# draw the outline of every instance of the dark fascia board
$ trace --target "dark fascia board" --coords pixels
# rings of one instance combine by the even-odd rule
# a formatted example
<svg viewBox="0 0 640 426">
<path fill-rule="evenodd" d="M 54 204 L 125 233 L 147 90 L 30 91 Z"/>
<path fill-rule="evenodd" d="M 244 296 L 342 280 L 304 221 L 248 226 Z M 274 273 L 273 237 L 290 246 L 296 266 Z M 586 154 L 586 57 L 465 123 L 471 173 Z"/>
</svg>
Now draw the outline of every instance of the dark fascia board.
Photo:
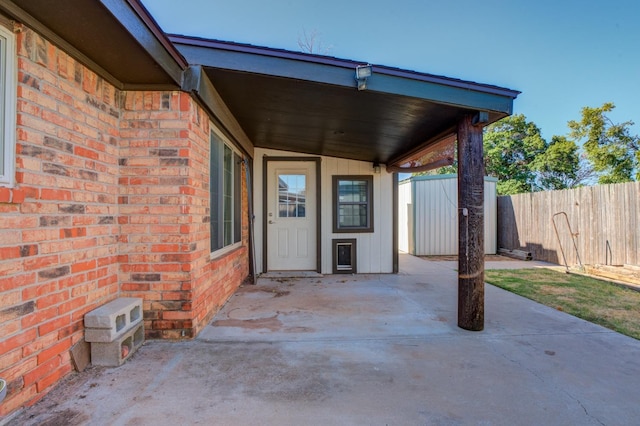
<svg viewBox="0 0 640 426">
<path fill-rule="evenodd" d="M 185 69 L 189 66 L 184 57 L 182 57 L 174 45 L 172 44 L 167 35 L 160 27 L 157 22 L 144 6 L 139 0 L 126 0 L 144 22 L 152 33 L 156 36 L 157 39 L 182 69 Z"/>
<path fill-rule="evenodd" d="M 214 40 L 182 36 L 170 35 L 169 38 L 190 63 L 211 67 L 309 81 L 346 87 L 356 87 L 355 75 L 355 67 L 366 63 L 330 57 Z M 372 75 L 367 82 L 367 90 L 383 93 L 413 97 L 472 110 L 492 111 L 508 115 L 512 113 L 513 101 L 520 92 L 504 88 L 379 65 L 373 65 Z"/>
<path fill-rule="evenodd" d="M 119 21 L 124 28 L 149 54 L 171 78 L 179 88 L 182 81 L 182 72 L 188 66 L 186 60 L 182 57 L 146 10 L 138 0 L 100 0 L 101 4 Z M 168 89 L 168 87 L 153 85 L 130 85 L 117 79 L 110 72 L 99 65 L 87 56 L 10 0 L 0 0 L 0 10 L 31 28 L 62 49 L 77 60 L 84 64 L 120 90 L 139 90 Z"/>
<path fill-rule="evenodd" d="M 212 120 L 226 135 L 231 140 L 250 157 L 253 158 L 254 152 L 254 146 L 221 97 L 204 71 L 201 66 L 191 66 L 184 73 L 183 83 L 181 89 L 186 92 L 194 94 L 197 98 L 209 112 Z"/>
<path fill-rule="evenodd" d="M 149 54 L 172 79 L 177 85 L 181 84 L 183 70 L 188 67 L 186 60 L 182 57 L 143 5 L 137 0 L 100 0 L 101 4 L 111 13 L 132 36 Z"/>
<path fill-rule="evenodd" d="M 0 0 L 0 10 L 13 18 L 29 27 L 59 47 L 72 57 L 84 64 L 95 72 L 111 84 L 120 90 L 124 89 L 124 84 L 107 71 L 59 36 L 31 15 L 9 0 Z"/>
</svg>

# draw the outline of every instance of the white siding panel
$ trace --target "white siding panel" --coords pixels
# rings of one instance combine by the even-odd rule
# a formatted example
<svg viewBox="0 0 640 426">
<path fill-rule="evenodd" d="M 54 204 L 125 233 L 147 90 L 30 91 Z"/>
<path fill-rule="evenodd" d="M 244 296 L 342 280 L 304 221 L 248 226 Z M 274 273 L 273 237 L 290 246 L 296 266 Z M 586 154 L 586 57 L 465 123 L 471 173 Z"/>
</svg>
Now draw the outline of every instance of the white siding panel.
<svg viewBox="0 0 640 426">
<path fill-rule="evenodd" d="M 321 228 L 321 272 L 327 274 L 332 273 L 332 239 L 356 238 L 357 262 L 357 273 L 389 273 L 393 271 L 393 211 L 394 207 L 392 202 L 393 184 L 392 174 L 386 172 L 383 166 L 380 174 L 374 174 L 372 163 L 328 157 L 322 157 L 321 166 L 321 217 L 319 221 Z M 332 179 L 333 175 L 373 175 L 374 221 L 374 233 L 333 233 L 332 188 Z M 308 156 L 303 154 L 256 148 L 254 162 L 254 188 L 256 260 L 258 272 L 262 272 L 263 259 L 262 250 L 263 238 L 262 219 L 263 215 L 262 164 L 264 155 L 273 156 Z"/>
<path fill-rule="evenodd" d="M 415 213 L 416 227 L 416 253 L 420 255 L 444 255 L 457 253 L 457 179 L 431 179 L 415 181 L 415 197 L 416 209 Z"/>
<path fill-rule="evenodd" d="M 404 246 L 414 254 L 419 255 L 456 255 L 458 251 L 457 185 L 457 177 L 453 175 L 427 176 L 413 177 L 409 181 L 401 184 L 400 196 L 406 201 L 400 202 L 401 209 L 407 209 L 407 194 L 406 186 L 412 188 L 411 199 L 415 216 L 409 225 L 399 224 L 399 242 L 407 241 Z M 485 178 L 485 254 L 495 254 L 497 250 L 497 212 L 496 181 L 492 178 Z M 415 249 L 411 251 L 411 241 L 415 237 Z M 413 237 L 409 231 L 414 227 Z M 402 219 L 402 211 L 398 217 Z"/>
<path fill-rule="evenodd" d="M 485 218 L 484 222 L 485 228 L 485 254 L 497 254 L 497 189 L 495 181 L 488 180 L 485 178 L 484 190 L 485 206 Z"/>
</svg>

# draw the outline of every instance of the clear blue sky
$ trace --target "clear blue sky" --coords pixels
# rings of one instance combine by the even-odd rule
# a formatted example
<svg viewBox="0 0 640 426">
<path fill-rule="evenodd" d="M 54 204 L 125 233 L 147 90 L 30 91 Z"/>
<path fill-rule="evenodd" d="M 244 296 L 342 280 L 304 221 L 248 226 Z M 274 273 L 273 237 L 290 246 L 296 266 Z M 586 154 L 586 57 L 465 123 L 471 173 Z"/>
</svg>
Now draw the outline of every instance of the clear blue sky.
<svg viewBox="0 0 640 426">
<path fill-rule="evenodd" d="M 596 107 L 605 102 L 614 102 L 617 108 L 610 116 L 617 122 L 631 120 L 635 122 L 634 133 L 640 133 L 640 0 L 396 0 L 392 1 L 370 0 L 142 0 L 165 32 L 169 32 L 299 51 L 298 42 L 304 31 L 317 31 L 322 45 L 331 46 L 328 55 L 502 86 L 524 92 L 515 100 L 515 113 L 521 113 L 540 127 L 546 139 L 567 133 L 566 121 L 579 118 L 582 106 Z"/>
</svg>

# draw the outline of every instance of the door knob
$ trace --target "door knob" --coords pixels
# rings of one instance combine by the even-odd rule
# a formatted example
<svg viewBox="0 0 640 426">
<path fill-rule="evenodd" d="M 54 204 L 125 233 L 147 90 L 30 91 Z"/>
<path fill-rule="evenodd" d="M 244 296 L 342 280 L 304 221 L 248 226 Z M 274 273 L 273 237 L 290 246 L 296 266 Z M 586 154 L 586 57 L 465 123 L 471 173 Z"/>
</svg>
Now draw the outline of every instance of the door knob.
<svg viewBox="0 0 640 426">
<path fill-rule="evenodd" d="M 268 223 L 271 224 L 275 224 L 275 221 L 271 220 L 270 219 Z"/>
</svg>

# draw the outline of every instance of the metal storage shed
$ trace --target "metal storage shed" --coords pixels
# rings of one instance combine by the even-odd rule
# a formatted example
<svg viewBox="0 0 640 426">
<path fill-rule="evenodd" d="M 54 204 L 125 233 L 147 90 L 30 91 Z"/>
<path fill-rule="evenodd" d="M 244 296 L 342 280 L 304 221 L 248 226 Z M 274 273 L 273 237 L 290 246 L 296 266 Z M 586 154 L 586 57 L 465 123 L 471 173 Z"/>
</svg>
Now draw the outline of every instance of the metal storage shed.
<svg viewBox="0 0 640 426">
<path fill-rule="evenodd" d="M 457 174 L 444 175 L 414 176 L 399 182 L 399 208 L 398 223 L 399 249 L 414 255 L 458 255 Z M 497 179 L 492 177 L 484 177 L 484 217 L 485 237 L 484 248 L 485 254 L 495 254 L 497 250 L 497 200 L 496 187 Z"/>
</svg>

